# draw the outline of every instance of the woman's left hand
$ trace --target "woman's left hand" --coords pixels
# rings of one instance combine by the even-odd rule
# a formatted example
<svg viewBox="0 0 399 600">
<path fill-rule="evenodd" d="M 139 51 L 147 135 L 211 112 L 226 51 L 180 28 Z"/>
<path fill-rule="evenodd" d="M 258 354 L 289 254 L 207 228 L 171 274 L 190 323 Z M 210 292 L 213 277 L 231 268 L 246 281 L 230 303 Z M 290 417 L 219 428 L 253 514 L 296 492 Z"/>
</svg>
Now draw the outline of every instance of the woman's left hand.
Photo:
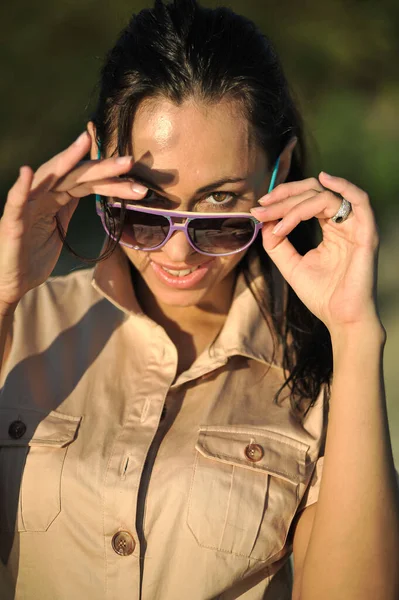
<svg viewBox="0 0 399 600">
<path fill-rule="evenodd" d="M 345 179 L 330 176 L 322 172 L 318 180 L 314 178 L 281 184 L 259 201 L 261 208 L 253 209 L 253 215 L 264 224 L 262 231 L 264 248 L 291 287 L 310 311 L 323 321 L 330 331 L 377 318 L 376 297 L 376 280 L 379 239 L 375 220 L 368 196 L 365 192 Z M 318 247 L 301 256 L 286 237 L 300 223 L 313 217 L 318 219 L 322 232 L 322 240 Z M 352 211 L 344 222 L 337 224 L 331 220 L 341 206 L 341 199 L 337 194 L 341 195 L 352 204 Z"/>
</svg>

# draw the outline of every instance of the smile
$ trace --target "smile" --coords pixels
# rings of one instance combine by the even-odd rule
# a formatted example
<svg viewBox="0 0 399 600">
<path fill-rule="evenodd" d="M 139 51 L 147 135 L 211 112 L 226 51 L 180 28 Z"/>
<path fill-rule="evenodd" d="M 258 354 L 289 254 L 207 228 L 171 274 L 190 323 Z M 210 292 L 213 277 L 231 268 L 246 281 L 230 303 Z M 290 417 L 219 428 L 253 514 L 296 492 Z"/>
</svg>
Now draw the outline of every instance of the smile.
<svg viewBox="0 0 399 600">
<path fill-rule="evenodd" d="M 198 265 L 194 267 L 189 269 L 181 270 L 174 270 L 168 269 L 165 267 L 161 267 L 164 271 L 176 277 L 183 277 L 188 275 L 192 273 L 198 269 Z"/>
</svg>

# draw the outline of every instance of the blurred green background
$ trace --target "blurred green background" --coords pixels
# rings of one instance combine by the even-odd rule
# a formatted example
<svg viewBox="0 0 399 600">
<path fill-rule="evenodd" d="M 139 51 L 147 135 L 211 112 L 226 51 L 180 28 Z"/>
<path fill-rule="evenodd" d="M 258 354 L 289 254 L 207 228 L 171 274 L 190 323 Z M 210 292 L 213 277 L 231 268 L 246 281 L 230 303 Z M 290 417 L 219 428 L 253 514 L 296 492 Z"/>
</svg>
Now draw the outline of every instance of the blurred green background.
<svg viewBox="0 0 399 600">
<path fill-rule="evenodd" d="M 379 295 L 382 318 L 388 332 L 385 365 L 389 417 L 395 461 L 399 466 L 399 369 L 396 362 L 399 351 L 399 168 L 398 155 L 399 131 L 399 85 L 398 70 L 399 48 L 399 2 L 395 0 L 304 0 L 300 2 L 292 0 L 231 0 L 224 4 L 254 20 L 273 41 L 281 57 L 286 73 L 300 104 L 312 143 L 312 170 L 315 175 L 322 169 L 348 178 L 369 192 L 374 204 L 381 234 Z M 0 25 L 2 44 L 0 90 L 2 106 L 0 118 L 0 198 L 4 200 L 21 164 L 36 167 L 67 145 L 83 130 L 96 94 L 95 87 L 103 56 L 131 15 L 153 2 L 118 0 L 43 0 L 38 2 L 21 0 L 1 4 Z M 69 240 L 79 253 L 93 257 L 98 253 L 102 238 L 102 230 L 95 212 L 93 198 L 81 202 L 70 229 Z M 65 273 L 79 264 L 64 252 L 55 272 Z M 218 6 L 221 2 L 203 1 L 204 6 Z"/>
</svg>

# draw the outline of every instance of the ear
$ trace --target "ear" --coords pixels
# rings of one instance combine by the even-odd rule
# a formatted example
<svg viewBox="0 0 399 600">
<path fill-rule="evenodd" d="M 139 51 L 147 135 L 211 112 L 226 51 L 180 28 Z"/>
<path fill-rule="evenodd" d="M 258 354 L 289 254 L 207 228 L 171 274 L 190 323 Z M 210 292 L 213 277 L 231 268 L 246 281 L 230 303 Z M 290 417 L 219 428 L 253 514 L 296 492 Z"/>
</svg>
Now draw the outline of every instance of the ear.
<svg viewBox="0 0 399 600">
<path fill-rule="evenodd" d="M 90 156 L 91 160 L 97 160 L 98 156 L 98 144 L 97 140 L 96 129 L 94 124 L 91 120 L 87 124 L 87 130 L 91 138 L 91 145 Z"/>
<path fill-rule="evenodd" d="M 288 143 L 280 155 L 280 161 L 279 168 L 276 181 L 276 186 L 281 183 L 285 182 L 289 172 L 291 165 L 292 155 L 295 147 L 298 141 L 298 137 L 293 137 Z"/>
</svg>

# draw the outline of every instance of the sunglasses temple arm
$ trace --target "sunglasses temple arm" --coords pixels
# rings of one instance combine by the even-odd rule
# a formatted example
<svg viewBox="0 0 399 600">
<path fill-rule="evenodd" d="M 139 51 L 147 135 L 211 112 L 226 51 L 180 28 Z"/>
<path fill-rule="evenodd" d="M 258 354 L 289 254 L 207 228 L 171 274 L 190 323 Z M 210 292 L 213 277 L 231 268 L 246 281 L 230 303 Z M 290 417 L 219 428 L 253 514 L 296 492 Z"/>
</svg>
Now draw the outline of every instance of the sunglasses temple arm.
<svg viewBox="0 0 399 600">
<path fill-rule="evenodd" d="M 269 193 L 274 189 L 278 173 L 280 161 L 280 157 L 279 157 L 276 162 L 271 179 L 269 186 L 268 193 Z"/>
</svg>

